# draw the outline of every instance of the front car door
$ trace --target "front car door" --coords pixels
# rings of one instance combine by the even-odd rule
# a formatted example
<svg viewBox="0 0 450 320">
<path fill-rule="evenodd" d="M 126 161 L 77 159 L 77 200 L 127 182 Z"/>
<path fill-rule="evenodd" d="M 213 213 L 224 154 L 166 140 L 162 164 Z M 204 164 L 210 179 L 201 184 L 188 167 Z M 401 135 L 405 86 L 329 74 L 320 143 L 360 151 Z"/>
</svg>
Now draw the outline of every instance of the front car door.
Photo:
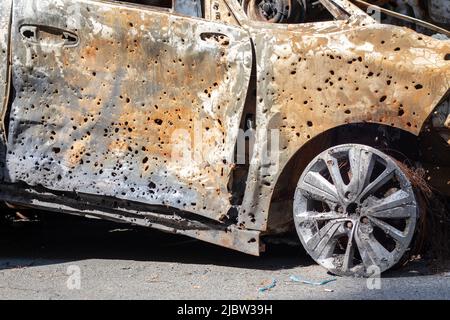
<svg viewBox="0 0 450 320">
<path fill-rule="evenodd" d="M 14 2 L 12 20 L 12 66 L 15 95 L 11 107 L 7 146 L 6 181 L 10 183 L 22 183 L 45 192 L 71 192 L 117 198 L 150 205 L 165 206 L 199 214 L 215 220 L 222 220 L 230 208 L 230 194 L 227 187 L 233 166 L 232 159 L 251 68 L 251 44 L 247 33 L 240 28 L 175 14 L 168 9 L 83 0 L 19 0 Z"/>
</svg>

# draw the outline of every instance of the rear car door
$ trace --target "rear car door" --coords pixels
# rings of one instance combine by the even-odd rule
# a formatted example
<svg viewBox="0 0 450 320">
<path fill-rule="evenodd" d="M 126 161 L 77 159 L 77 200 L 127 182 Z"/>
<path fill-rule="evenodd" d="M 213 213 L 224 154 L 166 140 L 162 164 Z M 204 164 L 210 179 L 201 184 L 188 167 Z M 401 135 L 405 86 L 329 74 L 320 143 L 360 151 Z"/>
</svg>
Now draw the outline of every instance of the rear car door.
<svg viewBox="0 0 450 320">
<path fill-rule="evenodd" d="M 125 199 L 134 202 L 171 207 L 200 214 L 219 221 L 230 208 L 230 196 L 227 186 L 233 165 L 232 158 L 251 69 L 251 44 L 247 33 L 240 28 L 175 14 L 169 9 L 86 0 L 16 0 L 13 5 L 12 26 L 12 64 L 14 95 L 10 113 L 6 165 L 7 181 L 26 185 L 50 191 L 66 191 Z M 179 153 L 174 147 L 186 148 Z M 190 153 L 189 162 L 185 157 Z"/>
</svg>

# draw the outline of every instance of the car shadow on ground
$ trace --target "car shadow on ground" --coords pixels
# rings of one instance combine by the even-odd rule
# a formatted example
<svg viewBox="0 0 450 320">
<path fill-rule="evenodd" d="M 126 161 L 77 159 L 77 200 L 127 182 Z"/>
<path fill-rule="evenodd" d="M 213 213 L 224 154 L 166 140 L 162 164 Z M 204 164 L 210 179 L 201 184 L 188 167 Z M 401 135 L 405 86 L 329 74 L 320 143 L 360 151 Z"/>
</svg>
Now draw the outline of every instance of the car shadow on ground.
<svg viewBox="0 0 450 320">
<path fill-rule="evenodd" d="M 300 245 L 268 243 L 265 251 L 260 257 L 256 257 L 179 235 L 164 233 L 153 229 L 95 219 L 89 219 L 81 217 L 51 213 L 40 213 L 38 221 L 11 223 L 0 221 L 0 270 L 6 269 L 56 264 L 92 259 L 169 262 L 173 263 L 215 265 L 258 270 L 277 270 L 316 265 Z M 392 269 L 383 273 L 383 278 L 414 277 L 436 273 L 425 260 L 410 262 L 405 266 Z M 450 270 L 448 262 L 440 266 L 440 272 Z"/>
<path fill-rule="evenodd" d="M 165 233 L 153 229 L 81 217 L 50 213 L 39 215 L 39 220 L 30 222 L 0 223 L 0 270 L 12 268 L 54 264 L 89 259 L 100 259 L 146 261 L 173 262 L 189 264 L 210 264 L 241 268 L 267 270 L 279 270 L 316 264 L 299 245 L 295 246 L 283 244 L 268 244 L 264 253 L 259 258 L 183 236 Z"/>
</svg>

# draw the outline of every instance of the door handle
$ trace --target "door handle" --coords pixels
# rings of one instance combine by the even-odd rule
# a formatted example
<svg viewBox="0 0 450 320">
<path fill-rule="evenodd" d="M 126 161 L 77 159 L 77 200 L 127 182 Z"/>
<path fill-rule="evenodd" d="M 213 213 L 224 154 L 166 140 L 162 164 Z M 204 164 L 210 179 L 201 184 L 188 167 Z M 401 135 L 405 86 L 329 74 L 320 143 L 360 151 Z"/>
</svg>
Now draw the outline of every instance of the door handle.
<svg viewBox="0 0 450 320">
<path fill-rule="evenodd" d="M 58 28 L 49 26 L 33 25 L 22 25 L 20 28 L 20 33 L 24 41 L 37 44 L 38 43 L 44 43 L 47 45 L 51 45 L 69 47 L 73 47 L 78 45 L 79 41 L 79 37 L 73 32 Z"/>
</svg>

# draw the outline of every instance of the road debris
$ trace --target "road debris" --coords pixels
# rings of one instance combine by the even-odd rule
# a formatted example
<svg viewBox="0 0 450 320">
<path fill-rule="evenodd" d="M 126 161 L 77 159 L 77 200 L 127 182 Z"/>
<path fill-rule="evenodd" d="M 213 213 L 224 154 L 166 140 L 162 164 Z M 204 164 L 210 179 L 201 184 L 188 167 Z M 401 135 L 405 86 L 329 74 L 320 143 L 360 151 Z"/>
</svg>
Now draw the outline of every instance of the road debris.
<svg viewBox="0 0 450 320">
<path fill-rule="evenodd" d="M 275 287 L 277 282 L 276 279 L 273 279 L 271 284 L 268 285 L 258 289 L 258 292 L 264 292 L 269 290 Z"/>
<path fill-rule="evenodd" d="M 300 282 L 305 284 L 316 285 L 314 286 L 324 285 L 326 284 L 338 280 L 335 278 L 328 279 L 318 282 L 312 281 L 304 279 L 302 279 L 291 274 L 290 279 L 295 282 Z"/>
</svg>

